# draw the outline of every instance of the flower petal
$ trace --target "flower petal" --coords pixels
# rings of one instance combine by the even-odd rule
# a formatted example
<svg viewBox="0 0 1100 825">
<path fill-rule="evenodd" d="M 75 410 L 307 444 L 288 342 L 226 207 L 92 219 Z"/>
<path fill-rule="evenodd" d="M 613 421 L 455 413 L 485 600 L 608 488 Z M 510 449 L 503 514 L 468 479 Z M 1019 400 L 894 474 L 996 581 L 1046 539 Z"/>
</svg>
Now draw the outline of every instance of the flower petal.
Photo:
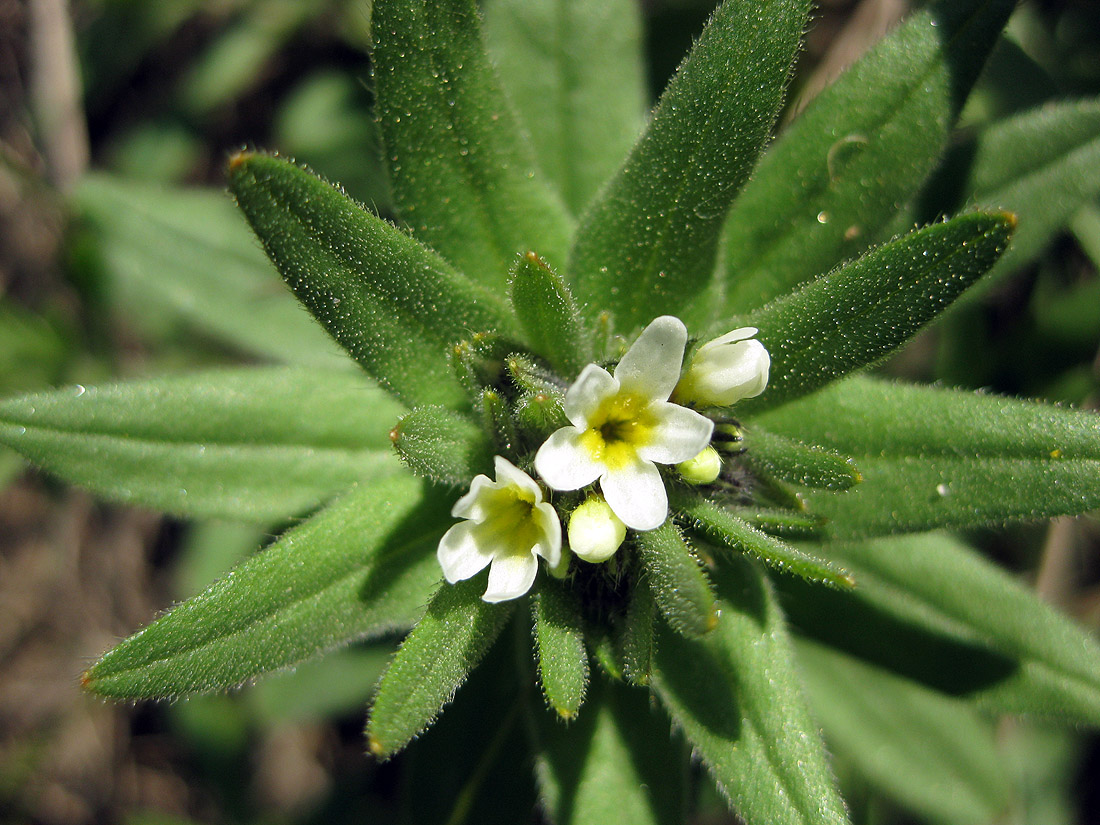
<svg viewBox="0 0 1100 825">
<path fill-rule="evenodd" d="M 452 517 L 468 519 L 478 522 L 483 521 L 487 514 L 485 503 L 486 499 L 486 493 L 500 486 L 483 474 L 478 474 L 472 481 L 468 493 L 456 501 L 452 508 L 451 513 Z"/>
<path fill-rule="evenodd" d="M 549 503 L 537 503 L 531 514 L 543 536 L 533 549 L 535 553 L 542 556 L 552 568 L 560 562 L 562 549 L 562 536 L 561 525 L 556 510 Z"/>
<path fill-rule="evenodd" d="M 486 567 L 493 560 L 493 553 L 480 546 L 475 534 L 479 524 L 471 521 L 465 521 L 451 527 L 441 538 L 437 551 L 437 558 L 448 582 L 453 583 L 470 578 Z"/>
<path fill-rule="evenodd" d="M 498 454 L 494 459 L 495 472 L 498 484 L 502 486 L 513 486 L 534 496 L 534 504 L 540 504 L 543 499 L 542 490 L 537 483 L 526 473 Z"/>
<path fill-rule="evenodd" d="M 703 345 L 700 349 L 706 349 L 727 344 L 732 343 L 750 338 L 756 335 L 759 330 L 754 327 L 743 327 L 731 331 L 712 340 Z"/>
<path fill-rule="evenodd" d="M 657 420 L 650 441 L 637 449 L 638 456 L 643 460 L 666 464 L 674 464 L 692 459 L 709 444 L 714 425 L 710 419 L 690 409 L 668 402 L 656 402 L 650 405 L 649 410 Z"/>
<path fill-rule="evenodd" d="M 648 398 L 667 400 L 679 380 L 687 337 L 687 331 L 682 321 L 673 316 L 661 316 L 649 324 L 625 354 L 615 370 L 614 376 L 625 389 L 638 393 Z"/>
<path fill-rule="evenodd" d="M 595 481 L 604 470 L 604 465 L 594 460 L 590 452 L 581 442 L 583 431 L 575 427 L 563 427 L 551 435 L 538 450 L 534 462 L 536 471 L 552 489 L 565 491 L 579 489 Z"/>
<path fill-rule="evenodd" d="M 614 513 L 629 527 L 636 530 L 651 530 L 661 525 L 667 516 L 667 495 L 661 475 L 654 464 L 648 461 L 638 461 L 624 467 L 606 473 L 601 477 L 600 485 L 605 498 Z"/>
<path fill-rule="evenodd" d="M 596 411 L 604 399 L 616 393 L 619 389 L 619 382 L 601 367 L 595 364 L 589 364 L 582 371 L 575 382 L 567 390 L 564 401 L 564 412 L 571 423 L 580 430 L 587 428 L 590 415 Z"/>
<path fill-rule="evenodd" d="M 536 557 L 532 554 L 506 554 L 494 560 L 490 569 L 487 588 L 482 597 L 485 602 L 498 602 L 517 598 L 528 592 L 536 577 L 538 566 Z"/>
</svg>

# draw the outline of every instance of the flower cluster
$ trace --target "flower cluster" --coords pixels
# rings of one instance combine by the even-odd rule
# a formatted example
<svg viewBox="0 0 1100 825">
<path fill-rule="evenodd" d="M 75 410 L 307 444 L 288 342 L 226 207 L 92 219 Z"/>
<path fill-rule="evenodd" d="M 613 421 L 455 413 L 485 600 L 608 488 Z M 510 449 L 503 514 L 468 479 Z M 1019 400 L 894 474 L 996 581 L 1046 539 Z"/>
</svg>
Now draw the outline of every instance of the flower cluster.
<svg viewBox="0 0 1100 825">
<path fill-rule="evenodd" d="M 559 515 L 534 478 L 502 457 L 495 457 L 496 481 L 478 474 L 467 493 L 453 506 L 452 515 L 463 520 L 449 529 L 440 542 L 437 555 L 448 583 L 467 579 L 490 566 L 488 586 L 483 598 L 492 602 L 516 598 L 529 591 L 537 572 L 537 556 L 543 556 L 554 575 L 564 575 L 570 552 L 591 563 L 607 561 L 624 541 L 627 528 L 642 532 L 658 528 L 668 516 L 668 497 L 659 464 L 676 466 L 689 483 L 709 483 L 719 476 L 721 460 L 710 444 L 715 422 L 698 410 L 730 405 L 761 393 L 767 384 L 770 359 L 764 345 L 752 338 L 758 330 L 748 327 L 734 330 L 699 347 L 685 371 L 682 367 L 689 334 L 680 319 L 663 315 L 649 324 L 610 373 L 595 363 L 586 366 L 564 395 L 564 413 L 570 424 L 552 433 L 535 452 L 534 470 L 550 490 L 564 492 L 593 488 L 569 516 L 567 548 L 563 548 Z"/>
</svg>

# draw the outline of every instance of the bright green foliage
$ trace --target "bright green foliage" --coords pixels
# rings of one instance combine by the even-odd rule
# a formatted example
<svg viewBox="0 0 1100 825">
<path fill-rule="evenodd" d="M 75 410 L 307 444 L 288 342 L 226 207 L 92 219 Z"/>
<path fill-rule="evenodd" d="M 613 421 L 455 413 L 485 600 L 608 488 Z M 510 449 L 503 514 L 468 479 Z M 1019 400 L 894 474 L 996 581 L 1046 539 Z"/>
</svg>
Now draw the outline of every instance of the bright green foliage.
<svg viewBox="0 0 1100 825">
<path fill-rule="evenodd" d="M 623 676 L 632 684 L 641 685 L 648 685 L 651 677 L 653 656 L 655 643 L 655 622 L 657 615 L 657 607 L 651 588 L 640 582 L 632 591 L 619 642 Z"/>
<path fill-rule="evenodd" d="M 652 706 L 646 691 L 633 689 L 614 682 L 603 682 L 577 721 L 566 726 L 549 721 L 540 725 L 537 773 L 543 803 L 557 825 L 586 825 L 591 822 L 606 825 L 678 825 L 684 821 L 686 772 L 680 745 L 671 739 L 668 720 Z"/>
<path fill-rule="evenodd" d="M 995 820 L 1009 807 L 1010 791 L 1008 776 L 997 749 L 992 723 L 967 703 L 948 697 L 822 646 L 803 641 L 794 646 L 814 714 L 821 723 L 834 754 L 851 760 L 870 782 L 911 809 L 934 821 L 981 825 Z"/>
<path fill-rule="evenodd" d="M 531 148 L 521 133 L 484 51 L 477 9 L 473 0 L 395 0 L 374 5 L 372 18 L 373 64 L 378 113 L 398 211 L 415 235 L 480 284 L 502 289 L 515 256 L 532 249 L 556 266 L 563 264 L 570 226 L 565 207 L 539 175 Z"/>
<path fill-rule="evenodd" d="M 941 0 L 915 13 L 811 103 L 769 150 L 729 216 L 726 226 L 727 315 L 756 309 L 859 252 L 875 239 L 878 231 L 915 191 L 940 159 L 959 109 L 1015 4 L 1014 0 Z"/>
<path fill-rule="evenodd" d="M 930 529 L 942 526 L 973 526 L 1087 511 L 1100 505 L 1100 422 L 1095 414 L 992 396 L 855 378 L 762 416 L 762 426 L 797 439 L 812 437 L 818 443 L 854 457 L 865 480 L 847 493 L 810 492 L 807 496 L 809 510 L 830 518 L 826 530 L 835 537 L 853 537 Z M 827 429 L 814 425 L 828 419 Z"/>
<path fill-rule="evenodd" d="M 389 756 L 402 748 L 433 721 L 495 640 L 511 615 L 513 605 L 506 603 L 490 604 L 479 599 L 483 584 L 475 579 L 452 585 L 444 584 L 433 596 L 424 615 L 406 638 L 380 683 L 367 729 L 370 750 L 378 757 Z"/>
<path fill-rule="evenodd" d="M 637 533 L 636 539 L 639 556 L 648 576 L 648 584 L 655 600 L 666 620 L 677 632 L 689 637 L 699 637 L 714 629 L 718 619 L 712 588 L 697 559 L 676 526 L 668 520 L 655 530 Z"/>
<path fill-rule="evenodd" d="M 793 441 L 754 427 L 746 441 L 747 449 L 740 460 L 762 475 L 770 476 L 791 484 L 834 490 L 846 490 L 861 481 L 861 475 L 852 460 L 835 452 Z"/>
<path fill-rule="evenodd" d="M 492 450 L 484 430 L 467 417 L 444 407 L 431 406 L 418 408 L 404 416 L 391 432 L 390 437 L 400 457 L 414 473 L 439 483 L 465 487 L 475 475 L 492 471 Z"/>
<path fill-rule="evenodd" d="M 283 362 L 332 368 L 351 365 L 345 353 L 303 312 L 300 304 L 282 286 L 270 261 L 258 247 L 239 211 L 222 192 L 196 190 L 170 191 L 96 174 L 84 177 L 74 194 L 79 215 L 94 238 L 118 300 L 128 311 L 126 320 L 151 333 L 181 321 L 242 351 Z"/>
<path fill-rule="evenodd" d="M 719 587 L 721 616 L 716 629 L 704 639 L 690 640 L 666 630 L 658 641 L 653 685 L 659 698 L 744 822 L 774 825 L 843 825 L 848 819 L 802 695 L 783 618 L 768 582 L 758 567 L 743 559 L 722 565 L 716 575 Z"/>
<path fill-rule="evenodd" d="M 1014 225 L 1011 215 L 978 213 L 925 228 L 875 249 L 853 262 L 754 312 L 748 322 L 760 330 L 758 337 L 771 354 L 771 378 L 764 394 L 739 404 L 739 412 L 775 406 L 812 391 L 880 359 L 897 349 L 990 269 L 1005 248 Z"/>
<path fill-rule="evenodd" d="M 353 640 L 411 626 L 418 618 L 440 575 L 433 551 L 442 533 L 447 503 L 414 479 L 399 476 L 359 487 L 193 598 L 111 650 L 83 676 L 84 686 L 101 695 L 123 698 L 173 697 L 234 687 L 257 675 L 297 663 Z"/>
<path fill-rule="evenodd" d="M 548 359 L 566 375 L 576 374 L 593 359 L 591 339 L 582 326 L 576 302 L 562 278 L 533 252 L 528 252 L 517 263 L 512 273 L 510 287 L 511 303 L 533 351 Z"/>
<path fill-rule="evenodd" d="M 459 274 L 433 252 L 359 206 L 329 184 L 290 163 L 270 156 L 242 153 L 230 163 L 230 188 L 268 253 L 299 298 L 369 374 L 407 403 L 456 403 L 461 397 L 461 390 L 446 361 L 447 352 L 470 331 L 510 331 L 512 323 L 500 301 Z"/>
<path fill-rule="evenodd" d="M 81 386 L 0 402 L 0 441 L 54 472 L 110 498 L 186 515 L 273 520 L 303 513 L 358 481 L 385 477 L 399 470 L 386 434 L 404 408 L 352 372 L 289 368 L 245 369 L 236 368 L 87 389 Z"/>
<path fill-rule="evenodd" d="M 664 93 L 645 132 L 614 179 L 584 213 L 570 257 L 569 276 L 586 317 L 593 323 L 601 311 L 610 311 L 614 326 L 625 335 L 663 314 L 683 315 L 686 321 L 710 316 L 691 299 L 711 283 L 721 226 L 730 204 L 749 174 L 772 129 L 808 14 L 809 3 L 804 0 L 727 0 L 716 11 L 703 35 Z"/>
<path fill-rule="evenodd" d="M 589 676 L 588 656 L 580 619 L 579 606 L 573 593 L 554 581 L 547 581 L 534 601 L 534 627 L 540 679 L 546 700 L 559 716 L 568 719 L 574 718 L 585 696 Z"/>
<path fill-rule="evenodd" d="M 615 171 L 641 131 L 648 102 L 642 55 L 641 7 L 633 0 L 606 0 L 596 3 L 585 0 L 492 0 L 483 4 L 489 51 L 500 69 L 501 81 L 518 110 L 533 145 L 540 168 L 555 185 L 570 209 L 578 215 L 605 180 Z"/>
<path fill-rule="evenodd" d="M 789 578 L 781 584 L 790 597 L 783 603 L 799 632 L 952 695 L 971 698 L 994 712 L 1037 713 L 1094 725 L 1100 724 L 1100 645 L 1085 632 L 1002 571 L 956 539 L 937 533 L 862 542 L 830 544 L 835 559 L 850 569 L 859 586 L 849 592 L 808 588 Z"/>
<path fill-rule="evenodd" d="M 794 574 L 812 582 L 818 582 L 843 587 L 851 587 L 851 576 L 834 563 L 816 557 L 758 529 L 728 509 L 697 495 L 682 495 L 677 502 L 677 507 L 684 517 L 690 520 L 699 532 L 734 550 L 755 556 L 775 569 Z M 763 525 L 767 530 L 771 525 Z"/>
</svg>

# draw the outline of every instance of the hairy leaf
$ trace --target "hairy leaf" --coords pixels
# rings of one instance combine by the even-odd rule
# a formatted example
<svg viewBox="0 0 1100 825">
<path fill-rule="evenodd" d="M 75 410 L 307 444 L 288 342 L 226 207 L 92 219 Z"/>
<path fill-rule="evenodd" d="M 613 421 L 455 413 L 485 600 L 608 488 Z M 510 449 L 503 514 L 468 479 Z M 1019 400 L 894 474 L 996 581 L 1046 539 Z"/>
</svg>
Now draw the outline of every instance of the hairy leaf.
<svg viewBox="0 0 1100 825">
<path fill-rule="evenodd" d="M 109 498 L 179 514 L 269 521 L 303 513 L 358 481 L 388 476 L 399 469 L 386 434 L 404 408 L 354 372 L 283 368 L 237 368 L 91 388 L 77 387 L 0 401 L 0 440 L 57 475 Z"/>
<path fill-rule="evenodd" d="M 692 637 L 702 636 L 714 628 L 718 620 L 712 588 L 699 562 L 673 521 L 667 520 L 655 530 L 635 533 L 635 539 L 646 579 L 658 606 L 672 628 L 679 633 Z"/>
<path fill-rule="evenodd" d="M 544 694 L 551 707 L 563 718 L 572 719 L 583 701 L 588 684 L 588 654 L 585 645 L 579 607 L 573 594 L 552 578 L 541 583 L 539 592 L 534 601 L 534 627 L 540 679 Z"/>
<path fill-rule="evenodd" d="M 570 376 L 579 373 L 584 366 L 593 360 L 591 337 L 583 330 L 576 302 L 562 278 L 533 252 L 527 252 L 513 270 L 510 286 L 510 296 L 514 311 L 526 333 L 532 349 Z"/>
<path fill-rule="evenodd" d="M 403 417 L 390 433 L 393 444 L 401 458 L 413 472 L 438 483 L 467 487 L 475 475 L 492 471 L 493 448 L 484 431 L 466 416 L 445 408 L 432 406 L 417 408 Z"/>
</svg>

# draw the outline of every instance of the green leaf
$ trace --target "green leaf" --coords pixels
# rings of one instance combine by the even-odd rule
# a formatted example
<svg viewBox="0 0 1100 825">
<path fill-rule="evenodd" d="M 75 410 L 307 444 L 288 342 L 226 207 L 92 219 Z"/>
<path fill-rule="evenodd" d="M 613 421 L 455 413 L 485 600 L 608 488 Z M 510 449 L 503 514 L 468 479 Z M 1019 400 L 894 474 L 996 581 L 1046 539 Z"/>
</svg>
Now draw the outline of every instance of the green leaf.
<svg viewBox="0 0 1100 825">
<path fill-rule="evenodd" d="M 720 620 L 715 631 L 703 639 L 689 640 L 666 630 L 659 638 L 653 684 L 657 695 L 708 768 L 736 813 L 746 822 L 774 825 L 840 825 L 849 821 L 826 761 L 824 750 L 801 693 L 784 621 L 767 580 L 757 566 L 744 560 L 732 560 L 718 568 Z"/>
<path fill-rule="evenodd" d="M 698 637 L 713 629 L 718 621 L 713 592 L 699 561 L 673 522 L 668 520 L 654 530 L 635 533 L 635 539 L 648 585 L 658 606 L 672 628 L 685 636 Z"/>
<path fill-rule="evenodd" d="M 372 17 L 373 63 L 378 112 L 399 215 L 412 227 L 413 233 L 478 282 L 504 289 L 515 255 L 532 249 L 558 266 L 563 261 L 571 227 L 563 204 L 537 173 L 535 160 L 484 52 L 477 9 L 473 0 L 376 0 Z"/>
<path fill-rule="evenodd" d="M 269 156 L 241 152 L 230 161 L 230 189 L 273 261 L 303 303 L 372 376 L 407 403 L 459 403 L 464 394 L 446 359 L 454 344 L 474 331 L 512 331 L 513 323 L 500 299 L 464 278 L 430 250 L 367 211 L 326 182 L 288 162 Z"/>
<path fill-rule="evenodd" d="M 760 329 L 758 337 L 772 357 L 769 385 L 762 395 L 739 403 L 738 414 L 783 404 L 881 359 L 897 349 L 990 269 L 1006 246 L 1014 224 L 1011 215 L 977 213 L 921 229 L 872 250 L 854 261 L 751 314 L 748 323 Z"/>
<path fill-rule="evenodd" d="M 450 584 L 444 582 L 432 598 L 424 615 L 406 638 L 380 683 L 367 728 L 369 747 L 374 756 L 387 757 L 395 753 L 430 725 L 494 642 L 511 615 L 513 603 L 485 603 L 480 597 L 484 582 L 477 579 Z"/>
<path fill-rule="evenodd" d="M 809 511 L 830 519 L 824 531 L 833 537 L 848 538 L 925 530 L 943 526 L 976 526 L 1086 512 L 1100 506 L 1100 417 L 1093 413 L 974 393 L 898 384 L 857 377 L 759 417 L 762 426 L 793 438 L 810 440 L 855 458 L 865 481 L 844 493 L 810 491 L 806 495 Z"/>
<path fill-rule="evenodd" d="M 754 427 L 746 441 L 747 450 L 737 459 L 756 473 L 773 477 L 787 483 L 822 489 L 839 490 L 849 489 L 861 480 L 861 476 L 852 459 L 816 446 L 809 446 Z"/>
<path fill-rule="evenodd" d="M 386 433 L 404 409 L 354 372 L 284 368 L 228 369 L 85 389 L 81 386 L 0 401 L 0 441 L 56 474 L 106 497 L 177 514 L 270 521 L 305 512 L 359 480 L 384 477 L 399 470 Z"/>
<path fill-rule="evenodd" d="M 978 825 L 994 821 L 1009 808 L 1012 794 L 990 722 L 966 702 L 953 699 L 822 646 L 803 641 L 795 645 L 801 674 L 816 718 L 821 722 L 831 750 L 839 757 L 850 760 L 869 783 L 931 821 Z"/>
<path fill-rule="evenodd" d="M 401 458 L 414 473 L 439 483 L 467 487 L 476 474 L 491 472 L 493 448 L 485 432 L 467 417 L 443 407 L 419 407 L 403 417 L 390 434 L 393 444 Z"/>
<path fill-rule="evenodd" d="M 690 55 L 664 93 L 647 130 L 611 183 L 598 195 L 584 215 L 570 257 L 570 279 L 588 320 L 594 324 L 601 312 L 610 309 L 614 326 L 625 335 L 663 313 L 683 315 L 692 308 L 709 319 L 707 304 L 694 299 L 711 281 L 722 223 L 730 203 L 747 178 L 773 126 L 811 5 L 804 0 L 727 0 L 717 10 Z"/>
<path fill-rule="evenodd" d="M 93 232 L 114 293 L 128 320 L 150 333 L 151 319 L 168 315 L 161 323 L 173 324 L 183 322 L 243 351 L 281 362 L 331 368 L 351 365 L 348 358 L 301 308 L 280 282 L 275 269 L 256 245 L 245 221 L 222 192 L 187 189 L 170 190 L 94 174 L 83 177 L 73 194 L 76 207 Z"/>
<path fill-rule="evenodd" d="M 655 643 L 655 622 L 657 615 L 657 606 L 651 589 L 646 583 L 638 581 L 633 588 L 619 639 L 619 646 L 621 653 L 623 675 L 634 685 L 648 685 L 651 679 L 652 665 Z"/>
<path fill-rule="evenodd" d="M 950 190 L 969 208 L 1004 209 L 1017 215 L 1019 226 L 1012 243 L 996 267 L 995 274 L 1010 272 L 1034 260 L 1079 209 L 1100 193 L 1100 99 L 1092 99 L 1051 104 L 993 123 L 972 140 L 957 146 L 946 159 L 942 171 L 929 187 L 929 196 Z M 940 198 L 925 205 L 922 214 L 931 219 L 944 208 Z"/>
<path fill-rule="evenodd" d="M 617 168 L 641 131 L 648 102 L 642 54 L 642 18 L 640 5 L 634 0 L 607 0 L 597 3 L 580 0 L 495 0 L 485 3 L 485 27 L 490 53 L 500 70 L 501 80 L 527 128 L 541 169 L 558 188 L 570 209 L 577 215 Z"/>
<path fill-rule="evenodd" d="M 83 686 L 101 695 L 122 698 L 164 698 L 227 689 L 270 671 L 287 667 L 354 640 L 411 625 L 418 618 L 440 575 L 433 552 L 448 521 L 446 501 L 426 490 L 420 480 L 399 476 L 359 487 L 284 536 L 198 596 L 180 605 L 110 651 L 83 676 Z"/>
<path fill-rule="evenodd" d="M 590 704 L 574 723 L 563 725 L 540 714 L 538 759 L 536 770 L 544 806 L 557 825 L 617 825 L 677 825 L 685 821 L 686 762 L 678 742 L 672 741 L 667 718 L 653 708 L 646 692 L 603 679 L 594 686 Z"/>
<path fill-rule="evenodd" d="M 580 616 L 580 608 L 571 592 L 553 579 L 543 580 L 533 605 L 535 635 L 540 679 L 546 699 L 559 716 L 565 719 L 573 719 L 585 697 L 589 674 L 588 657 Z"/>
<path fill-rule="evenodd" d="M 925 534 L 862 542 L 829 543 L 829 555 L 852 571 L 858 587 L 847 592 L 809 587 L 795 580 L 783 580 L 784 602 L 795 628 L 803 634 L 953 696 L 968 698 L 995 712 L 1046 714 L 1094 725 L 1100 724 L 1100 646 L 1084 631 L 994 565 L 957 540 L 942 534 Z"/>
<path fill-rule="evenodd" d="M 529 252 L 517 262 L 511 277 L 510 292 L 512 306 L 534 352 L 542 356 L 570 376 L 578 374 L 583 367 L 594 359 L 590 336 L 583 331 L 576 302 L 563 280 L 542 260 L 533 252 Z"/>
<path fill-rule="evenodd" d="M 1015 4 L 1014 0 L 942 0 L 915 13 L 815 99 L 766 154 L 730 214 L 726 225 L 725 268 L 729 279 L 725 314 L 748 313 L 861 252 L 938 163 L 962 104 Z"/>
<path fill-rule="evenodd" d="M 775 569 L 793 574 L 812 582 L 818 582 L 839 587 L 852 587 L 852 578 L 843 568 L 760 531 L 733 511 L 699 495 L 676 495 L 675 506 L 680 515 L 691 520 L 696 530 L 734 550 L 755 556 Z"/>
</svg>

